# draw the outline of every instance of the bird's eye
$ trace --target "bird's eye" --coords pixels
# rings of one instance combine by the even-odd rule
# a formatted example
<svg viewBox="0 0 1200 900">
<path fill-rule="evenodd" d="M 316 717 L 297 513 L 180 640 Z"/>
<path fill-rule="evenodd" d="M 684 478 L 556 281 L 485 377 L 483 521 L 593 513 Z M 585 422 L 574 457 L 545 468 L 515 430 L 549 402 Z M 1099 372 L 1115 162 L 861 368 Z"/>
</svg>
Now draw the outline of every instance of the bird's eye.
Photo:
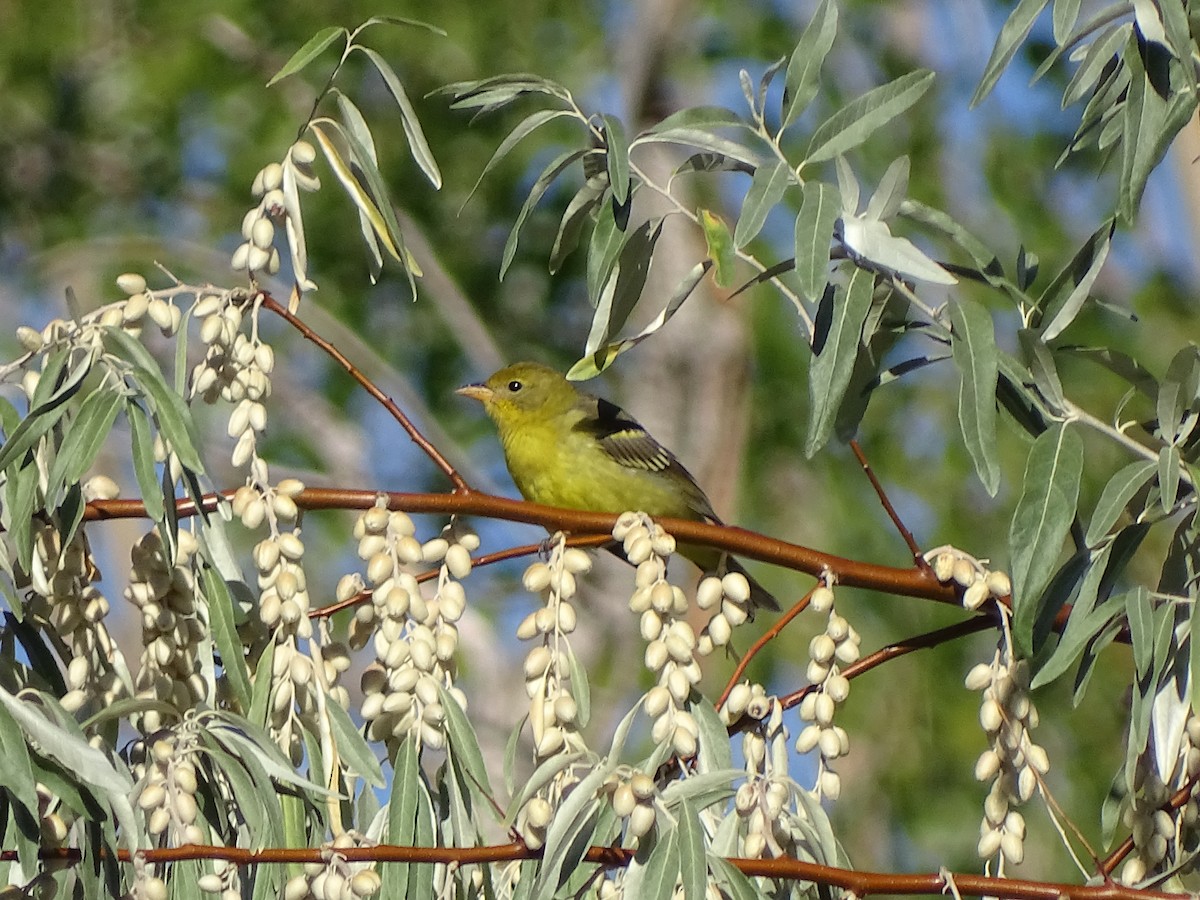
<svg viewBox="0 0 1200 900">
<path fill-rule="evenodd" d="M 510 393 L 518 393 L 523 387 L 523 383 L 518 380 L 513 380 L 508 383 L 507 388 Z"/>
</svg>

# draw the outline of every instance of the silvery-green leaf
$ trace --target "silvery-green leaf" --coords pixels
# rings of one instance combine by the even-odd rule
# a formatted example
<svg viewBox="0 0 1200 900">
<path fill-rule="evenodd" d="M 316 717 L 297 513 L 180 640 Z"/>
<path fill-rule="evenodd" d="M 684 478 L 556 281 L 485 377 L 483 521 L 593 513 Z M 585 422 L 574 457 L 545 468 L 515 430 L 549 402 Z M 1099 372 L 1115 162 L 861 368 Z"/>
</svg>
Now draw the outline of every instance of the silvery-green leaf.
<svg viewBox="0 0 1200 900">
<path fill-rule="evenodd" d="M 877 268 L 898 273 L 905 276 L 934 283 L 948 285 L 957 283 L 957 279 L 915 246 L 908 238 L 893 236 L 886 222 L 843 214 L 842 240 L 845 245 L 856 257 L 872 264 Z"/>
</svg>

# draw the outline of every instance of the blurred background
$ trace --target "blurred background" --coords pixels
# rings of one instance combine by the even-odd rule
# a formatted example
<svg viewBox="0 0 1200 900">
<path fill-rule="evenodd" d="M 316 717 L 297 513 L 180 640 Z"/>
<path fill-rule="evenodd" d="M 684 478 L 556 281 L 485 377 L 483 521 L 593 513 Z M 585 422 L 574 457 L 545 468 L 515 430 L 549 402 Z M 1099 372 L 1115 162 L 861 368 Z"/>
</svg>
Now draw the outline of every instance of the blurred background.
<svg viewBox="0 0 1200 900">
<path fill-rule="evenodd" d="M 321 288 L 302 303 L 300 314 L 391 394 L 476 486 L 515 496 L 488 423 L 452 390 L 506 362 L 530 357 L 565 368 L 580 356 L 591 320 L 580 253 L 552 277 L 545 261 L 575 180 L 551 191 L 527 222 L 515 261 L 502 283 L 496 278 L 504 240 L 538 170 L 579 134 L 556 122 L 525 141 L 467 196 L 492 152 L 535 101 L 474 120 L 431 92 L 450 82 L 518 71 L 534 72 L 570 87 L 584 111 L 619 114 L 630 133 L 684 105 L 717 104 L 744 111 L 737 72 L 757 78 L 774 60 L 789 55 L 816 2 L 668 0 L 568 3 L 545 0 L 406 2 L 295 0 L 283 6 L 236 0 L 189 4 L 152 0 L 0 1 L 0 300 L 5 358 L 16 356 L 15 327 L 65 315 L 68 286 L 85 310 L 120 298 L 113 279 L 130 269 L 165 287 L 155 261 L 186 282 L 234 284 L 229 262 L 255 173 L 294 142 L 338 51 L 268 90 L 268 78 L 317 30 L 387 13 L 423 19 L 447 33 L 380 25 L 363 38 L 392 64 L 408 88 L 442 172 L 444 189 L 434 192 L 411 159 L 393 103 L 375 73 L 353 59 L 340 84 L 369 119 L 410 246 L 426 274 L 414 299 L 395 267 L 371 285 L 354 209 L 319 163 L 324 189 L 305 198 L 311 275 Z M 1030 87 L 1030 75 L 1054 44 L 1044 21 L 984 105 L 967 106 L 1009 4 L 984 0 L 848 1 L 817 102 L 800 123 L 797 140 L 845 100 L 920 66 L 939 75 L 929 96 L 850 157 L 866 193 L 900 154 L 912 158 L 910 196 L 948 211 L 992 248 L 1011 271 L 1021 245 L 1041 258 L 1043 286 L 1114 207 L 1113 177 L 1088 153 L 1055 165 L 1075 130 L 1079 111 L 1058 106 L 1069 65 Z M 833 553 L 902 566 L 907 554 L 846 447 L 835 441 L 813 460 L 803 458 L 808 350 L 791 304 L 764 285 L 736 298 L 707 285 L 661 333 L 624 357 L 593 389 L 624 404 L 685 461 L 728 521 Z M 852 735 L 841 800 L 830 810 L 850 858 L 862 869 L 971 869 L 984 790 L 970 774 L 984 740 L 962 678 L 975 661 L 990 659 L 995 637 L 984 636 L 899 660 L 856 681 L 841 721 Z M 1004 484 L 994 500 L 981 489 L 958 437 L 955 372 L 944 363 L 882 388 L 866 415 L 858 439 L 921 545 L 953 543 L 1001 565 L 1026 449 L 1010 428 L 1003 437 Z M 279 360 L 266 453 L 278 475 L 294 473 L 313 485 L 413 491 L 444 490 L 448 484 L 350 379 L 280 322 L 266 321 Z M 1094 293 L 1139 318 L 1086 312 L 1072 337 L 1126 348 L 1160 374 L 1182 335 L 1196 336 L 1195 163 L 1200 147 L 1192 123 L 1149 183 L 1137 229 L 1120 233 Z M 1125 652 L 1117 648 L 1077 709 L 1064 682 L 1037 697 L 1055 796 L 1099 851 L 1099 808 L 1123 755 Z M 522 652 L 503 636 L 528 608 L 515 567 L 473 576 L 478 585 L 463 667 L 480 688 Z M 596 578 L 597 635 L 579 631 L 602 697 L 642 655 L 633 617 L 608 621 L 628 597 L 629 572 L 618 570 Z M 910 599 L 838 591 L 838 608 L 862 634 L 864 651 L 962 619 L 962 612 Z M 327 514 L 306 522 L 306 542 L 328 546 L 309 574 L 330 599 L 337 577 L 353 565 L 348 516 Z M 798 689 L 814 624 L 802 617 L 751 670 L 778 692 Z M 635 328 L 656 313 L 660 296 L 703 254 L 702 238 L 676 227 Z M 1045 815 L 1031 812 L 1026 870 L 1069 877 L 1071 870 Z M 1068 367 L 1061 374 L 1075 402 L 1106 419 L 1119 399 L 1111 383 Z M 684 197 L 735 220 L 749 177 L 728 174 Z M 236 487 L 221 412 L 204 412 L 213 485 Z M 772 217 L 751 250 L 768 263 L 791 256 L 791 216 Z M 100 557 L 115 596 L 129 566 L 119 555 L 141 523 L 103 525 L 114 551 Z M 541 539 L 538 529 L 477 521 L 487 550 Z M 1090 509 L 1106 474 L 1126 460 L 1096 444 L 1080 506 Z M 760 567 L 754 571 L 786 602 L 804 594 L 812 580 Z M 1013 347 L 1017 317 L 992 297 L 1001 344 Z M 501 705 L 493 714 L 500 747 L 513 721 Z M 117 439 L 108 464 L 119 476 L 127 446 Z M 730 664 L 712 660 L 711 687 L 719 686 Z M 946 248 L 912 235 L 935 258 Z M 472 665 L 492 652 L 502 664 Z"/>
</svg>

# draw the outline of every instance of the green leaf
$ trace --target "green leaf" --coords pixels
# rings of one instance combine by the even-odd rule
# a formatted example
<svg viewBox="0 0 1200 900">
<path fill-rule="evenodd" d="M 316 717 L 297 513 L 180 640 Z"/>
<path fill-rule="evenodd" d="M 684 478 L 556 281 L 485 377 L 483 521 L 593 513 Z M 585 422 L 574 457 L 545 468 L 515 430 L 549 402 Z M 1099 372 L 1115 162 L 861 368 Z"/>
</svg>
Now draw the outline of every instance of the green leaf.
<svg viewBox="0 0 1200 900">
<path fill-rule="evenodd" d="M 1068 265 L 1055 279 L 1039 299 L 1039 321 L 1046 323 L 1040 328 L 1042 341 L 1049 342 L 1058 336 L 1076 317 L 1089 295 L 1091 289 L 1106 259 L 1116 224 L 1115 220 L 1111 220 L 1094 232 Z"/>
<path fill-rule="evenodd" d="M 202 574 L 203 591 L 208 607 L 209 623 L 213 639 L 220 654 L 223 668 L 238 709 L 249 712 L 251 706 L 251 686 L 242 641 L 237 631 L 236 618 L 232 595 L 224 579 L 212 567 L 204 566 Z"/>
<path fill-rule="evenodd" d="M 615 202 L 623 207 L 629 199 L 630 185 L 630 170 L 629 147 L 623 124 L 618 118 L 604 113 L 601 117 L 604 126 L 605 154 L 610 184 Z"/>
<path fill-rule="evenodd" d="M 451 693 L 439 684 L 439 697 L 446 715 L 446 729 L 448 737 L 448 745 L 457 763 L 462 766 L 463 773 L 469 777 L 479 789 L 486 789 L 488 785 L 487 768 L 474 729 L 461 706 Z"/>
<path fill-rule="evenodd" d="M 339 757 L 351 774 L 356 775 L 372 787 L 379 788 L 384 786 L 386 782 L 376 756 L 343 707 L 332 698 L 327 695 L 325 699 L 325 710 Z"/>
<path fill-rule="evenodd" d="M 154 455 L 154 440 L 147 413 L 138 403 L 128 400 L 125 407 L 126 417 L 130 425 L 131 457 L 136 479 L 148 517 L 154 522 L 162 522 L 164 515 L 164 500 L 156 468 L 156 461 Z"/>
<path fill-rule="evenodd" d="M 583 149 L 573 149 L 559 154 L 544 168 L 533 185 L 515 220 L 505 245 L 498 278 L 503 279 L 515 255 L 521 229 L 529 214 L 541 199 L 554 181 L 575 162 L 589 151 Z"/>
<path fill-rule="evenodd" d="M 1011 575 L 1013 583 L 1014 639 L 1025 656 L 1031 648 L 1032 632 L 1040 595 L 1050 579 L 1076 511 L 1083 458 L 1082 441 L 1075 430 L 1065 425 L 1055 424 L 1035 440 L 1027 461 L 1022 489 L 1010 528 Z"/>
<path fill-rule="evenodd" d="M 394 772 L 391 793 L 388 804 L 386 840 L 389 845 L 413 847 L 416 827 L 418 795 L 428 792 L 419 767 L 418 753 L 414 739 L 407 738 L 401 741 L 396 758 L 393 762 Z M 384 863 L 381 867 L 383 887 L 380 900 L 403 900 L 407 897 L 410 863 Z"/>
<path fill-rule="evenodd" d="M 1141 588 L 1137 588 L 1126 595 L 1126 603 L 1125 610 L 1128 623 L 1135 670 L 1138 679 L 1144 679 L 1150 672 L 1153 660 L 1152 652 L 1154 640 L 1153 613 L 1148 592 Z"/>
<path fill-rule="evenodd" d="M 627 869 L 623 895 L 631 900 L 666 900 L 671 897 L 680 871 L 679 839 L 676 827 L 667 827 L 641 839 L 633 860 Z"/>
<path fill-rule="evenodd" d="M 788 62 L 781 108 L 781 131 L 791 125 L 807 107 L 816 94 L 819 86 L 820 70 L 836 36 L 838 20 L 838 6 L 830 0 L 822 0 L 802 34 Z"/>
<path fill-rule="evenodd" d="M 195 431 L 195 422 L 183 398 L 169 389 L 158 370 L 148 370 L 136 365 L 132 370 L 135 382 L 151 402 L 154 416 L 163 437 L 185 467 L 195 472 L 203 472 L 203 466 L 196 448 L 198 443 Z"/>
<path fill-rule="evenodd" d="M 1070 617 L 1054 650 L 1039 668 L 1031 684 L 1031 689 L 1036 689 L 1055 680 L 1071 666 L 1083 651 L 1086 644 L 1094 639 L 1125 608 L 1122 598 L 1109 598 L 1097 607 L 1095 603 L 1111 550 L 1110 544 L 1098 552 L 1090 556 L 1087 570 L 1079 586 Z"/>
<path fill-rule="evenodd" d="M 1020 0 L 1003 26 L 995 44 L 970 104 L 972 108 L 982 102 L 989 94 L 1027 37 L 1034 23 L 1050 0 Z"/>
<path fill-rule="evenodd" d="M 735 227 L 733 243 L 736 248 L 742 248 L 757 236 L 761 230 L 767 216 L 774 207 L 779 204 L 793 176 L 790 166 L 781 160 L 772 165 L 765 165 L 757 168 L 753 177 L 742 206 L 741 213 Z"/>
<path fill-rule="evenodd" d="M 12 716 L 0 704 L 0 781 L 13 800 L 24 808 L 28 815 L 36 818 L 39 814 L 38 796 L 26 737 Z"/>
<path fill-rule="evenodd" d="M 1085 537 L 1086 544 L 1090 547 L 1094 547 L 1103 539 L 1125 510 L 1128 504 L 1150 479 L 1156 468 L 1155 463 L 1148 461 L 1139 461 L 1130 464 L 1118 471 L 1106 484 L 1097 503 Z"/>
<path fill-rule="evenodd" d="M 49 497 L 57 497 L 59 486 L 77 483 L 91 465 L 110 434 L 118 412 L 123 405 L 123 397 L 118 391 L 100 387 L 83 401 L 59 447 L 47 480 Z"/>
<path fill-rule="evenodd" d="M 1051 350 L 1032 329 L 1020 329 L 1018 333 L 1018 339 L 1029 367 L 1035 385 L 1049 408 L 1056 413 L 1062 413 L 1066 407 L 1065 396 Z"/>
<path fill-rule="evenodd" d="M 574 364 L 566 376 L 569 380 L 586 380 L 598 374 L 611 365 L 618 355 L 630 349 L 660 329 L 677 311 L 712 266 L 712 261 L 707 259 L 696 265 L 683 277 L 659 314 L 637 335 L 611 342 L 590 355 L 584 357 Z"/>
<path fill-rule="evenodd" d="M 732 900 L 761 900 L 763 893 L 758 890 L 754 881 L 744 874 L 731 863 L 725 859 L 709 854 L 708 859 L 708 864 L 712 872 L 714 880 L 719 885 L 723 895 Z"/>
<path fill-rule="evenodd" d="M 1054 0 L 1052 21 L 1055 41 L 1060 45 L 1064 44 L 1069 38 L 1077 20 L 1081 6 L 1081 0 Z"/>
<path fill-rule="evenodd" d="M 829 274 L 830 247 L 835 224 L 840 214 L 840 194 L 832 185 L 816 181 L 809 181 L 804 185 L 801 208 L 796 218 L 795 229 L 796 275 L 805 298 L 816 303 L 824 293 Z"/>
<path fill-rule="evenodd" d="M 951 342 L 954 361 L 960 373 L 958 401 L 958 418 L 964 441 L 982 483 L 990 496 L 995 496 L 999 486 L 1000 476 L 999 459 L 996 443 L 996 396 L 998 373 L 998 363 L 993 324 L 990 313 L 980 304 L 964 298 L 958 298 L 948 306 L 952 325 Z"/>
<path fill-rule="evenodd" d="M 568 255 L 576 248 L 584 225 L 601 202 L 607 187 L 607 173 L 589 179 L 568 204 L 562 218 L 552 246 L 548 267 L 551 274 L 557 273 Z"/>
<path fill-rule="evenodd" d="M 679 847 L 679 866 L 684 900 L 704 900 L 706 895 L 707 877 L 707 863 L 705 845 L 705 836 L 699 820 L 698 811 L 692 804 L 685 800 L 681 804 L 676 815 Z"/>
<path fill-rule="evenodd" d="M 1150 83 L 1139 53 L 1137 34 L 1131 34 L 1123 57 L 1130 74 L 1129 90 L 1122 111 L 1122 151 L 1118 198 L 1118 212 L 1123 222 L 1132 222 L 1136 215 L 1147 180 L 1163 158 L 1175 135 L 1191 116 L 1196 106 L 1195 93 L 1175 92 L 1165 101 Z"/>
<path fill-rule="evenodd" d="M 596 813 L 602 801 L 596 795 L 616 766 L 616 757 L 611 755 L 600 762 L 576 785 L 559 807 L 549 826 L 543 851 L 543 863 L 533 888 L 533 895 L 540 898 L 553 896 L 559 886 L 581 860 L 591 842 Z"/>
<path fill-rule="evenodd" d="M 577 711 L 575 721 L 579 728 L 584 728 L 590 720 L 591 711 L 590 702 L 590 683 L 587 673 L 587 669 L 569 644 L 565 644 L 565 652 L 567 657 L 571 686 L 572 695 L 576 702 Z"/>
<path fill-rule="evenodd" d="M 707 209 L 701 208 L 698 212 L 698 218 L 705 238 L 708 258 L 714 262 L 714 280 L 719 287 L 728 288 L 733 282 L 733 271 L 736 259 L 736 253 L 732 237 L 723 219 Z"/>
<path fill-rule="evenodd" d="M 906 111 L 922 97 L 932 84 L 934 73 L 924 70 L 915 70 L 887 84 L 874 88 L 838 110 L 816 129 L 810 141 L 803 165 L 809 165 L 835 157 L 861 144 L 877 130 Z"/>
<path fill-rule="evenodd" d="M 1083 59 L 1078 65 L 1064 89 L 1062 103 L 1063 109 L 1075 103 L 1092 90 L 1123 45 L 1127 43 L 1132 24 L 1123 23 L 1111 27 L 1089 44 Z"/>
<path fill-rule="evenodd" d="M 573 111 L 562 109 L 551 109 L 535 111 L 518 123 L 497 147 L 481 172 L 467 197 L 468 202 L 475 193 L 486 176 L 497 165 L 526 137 L 542 126 L 557 118 L 574 116 Z"/>
<path fill-rule="evenodd" d="M 646 221 L 628 236 L 601 295 L 586 344 L 585 354 L 592 355 L 607 342 L 612 334 L 622 328 L 639 300 L 645 285 L 655 246 L 663 228 L 663 219 Z"/>
<path fill-rule="evenodd" d="M 298 50 L 289 59 L 266 84 L 269 88 L 279 81 L 303 69 L 318 56 L 340 36 L 348 37 L 349 33 L 344 28 L 331 26 L 318 31 Z"/>
<path fill-rule="evenodd" d="M 672 143 L 685 145 L 712 152 L 757 167 L 767 152 L 765 141 L 741 118 L 729 110 L 717 107 L 690 107 L 673 114 L 641 134 L 631 142 L 631 148 L 646 143 Z M 729 137 L 714 129 L 735 129 L 741 140 Z"/>
<path fill-rule="evenodd" d="M 1173 445 L 1167 445 L 1160 450 L 1158 468 L 1158 479 L 1161 506 L 1164 513 L 1170 513 L 1174 506 L 1178 495 L 1180 480 L 1180 467 L 1181 463 L 1179 449 Z"/>
<path fill-rule="evenodd" d="M 906 156 L 901 156 L 892 162 L 881 179 L 864 212 L 864 218 L 878 220 L 888 220 L 898 213 L 907 193 L 910 171 L 910 159 Z"/>
<path fill-rule="evenodd" d="M 586 270 L 586 279 L 589 298 L 594 305 L 598 305 L 602 288 L 608 282 L 610 273 L 621 251 L 625 238 L 624 228 L 616 222 L 612 203 L 605 203 L 599 207 L 597 220 L 590 238 Z"/>
<path fill-rule="evenodd" d="M 370 48 L 357 44 L 351 47 L 364 53 L 376 68 L 400 110 L 403 127 L 415 160 L 434 188 L 440 188 L 442 184 L 441 174 L 420 124 L 417 114 L 402 84 L 393 69 L 380 54 Z"/>
<path fill-rule="evenodd" d="M 875 275 L 856 266 L 844 292 L 839 288 L 827 292 L 822 304 L 827 310 L 824 316 L 819 312 L 817 318 L 817 332 L 814 336 L 814 356 L 809 371 L 809 388 L 811 411 L 804 452 L 810 458 L 826 443 L 832 431 L 861 346 L 862 326 L 871 305 Z"/>
<path fill-rule="evenodd" d="M 958 280 L 941 266 L 935 262 L 906 238 L 892 235 L 888 223 L 863 216 L 852 215 L 843 211 L 841 236 L 843 244 L 857 262 L 876 269 L 938 284 L 953 285 Z"/>
</svg>

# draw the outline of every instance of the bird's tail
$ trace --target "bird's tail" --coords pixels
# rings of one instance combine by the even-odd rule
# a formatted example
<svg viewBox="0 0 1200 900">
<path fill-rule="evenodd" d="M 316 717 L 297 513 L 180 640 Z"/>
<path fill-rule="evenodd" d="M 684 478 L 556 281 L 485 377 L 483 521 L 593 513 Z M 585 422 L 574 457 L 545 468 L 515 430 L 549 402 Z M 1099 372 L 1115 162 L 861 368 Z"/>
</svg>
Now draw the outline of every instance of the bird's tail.
<svg viewBox="0 0 1200 900">
<path fill-rule="evenodd" d="M 781 607 L 777 599 L 748 573 L 742 565 L 735 559 L 727 554 L 724 554 L 718 567 L 717 575 L 724 575 L 733 572 L 740 573 L 746 578 L 750 588 L 749 606 L 751 619 L 755 609 L 763 609 L 771 611 L 779 611 Z"/>
</svg>

